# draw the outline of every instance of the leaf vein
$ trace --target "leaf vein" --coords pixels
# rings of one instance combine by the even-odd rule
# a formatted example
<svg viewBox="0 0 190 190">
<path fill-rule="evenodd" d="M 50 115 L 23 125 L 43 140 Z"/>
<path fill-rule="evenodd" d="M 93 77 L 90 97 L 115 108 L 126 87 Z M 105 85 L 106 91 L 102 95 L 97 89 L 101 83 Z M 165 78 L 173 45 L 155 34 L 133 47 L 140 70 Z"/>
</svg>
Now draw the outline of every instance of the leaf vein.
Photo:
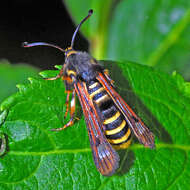
<svg viewBox="0 0 190 190">
<path fill-rule="evenodd" d="M 182 170 L 178 175 L 178 177 L 177 175 L 175 179 L 174 177 L 174 179 L 170 184 L 169 183 L 167 188 L 166 186 L 166 190 L 173 186 L 175 184 L 176 184 L 180 177 L 183 176 L 183 172 L 184 173 L 187 166 L 187 160 L 188 162 L 187 154 L 185 151 L 185 158 Z"/>
<path fill-rule="evenodd" d="M 63 154 L 67 153 L 74 154 L 80 153 L 91 152 L 91 149 L 89 148 L 85 148 L 83 149 L 66 149 L 56 150 L 44 152 L 30 152 L 24 151 L 26 152 L 20 151 L 13 151 L 13 150 L 8 153 L 11 155 L 24 155 L 29 156 L 27 155 L 38 156 L 46 156 L 56 154 Z M 182 150 L 187 152 L 190 151 L 190 145 L 185 145 L 171 144 L 167 144 L 159 143 L 157 144 L 156 145 L 156 149 L 167 148 L 173 149 L 177 149 Z M 133 144 L 127 149 L 131 150 L 144 149 L 144 146 L 139 144 Z"/>
<path fill-rule="evenodd" d="M 3 182 L 4 184 L 8 184 L 13 185 L 14 184 L 18 184 L 25 181 L 26 180 L 33 176 L 34 176 L 34 175 L 40 166 L 42 159 L 43 155 L 42 157 L 41 155 L 39 161 L 37 165 L 33 171 L 33 173 L 32 171 L 29 175 L 22 179 L 17 181 L 11 182 Z"/>
</svg>

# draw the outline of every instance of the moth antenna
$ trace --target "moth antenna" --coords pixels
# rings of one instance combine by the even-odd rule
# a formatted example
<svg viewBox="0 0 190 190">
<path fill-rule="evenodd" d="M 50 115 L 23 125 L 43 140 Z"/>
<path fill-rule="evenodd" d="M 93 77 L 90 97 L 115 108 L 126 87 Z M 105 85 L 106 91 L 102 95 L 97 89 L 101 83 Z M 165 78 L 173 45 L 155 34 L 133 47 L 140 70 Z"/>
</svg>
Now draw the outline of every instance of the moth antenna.
<svg viewBox="0 0 190 190">
<path fill-rule="evenodd" d="M 80 22 L 75 31 L 72 38 L 71 44 L 71 48 L 73 48 L 74 44 L 74 42 L 76 35 L 80 28 L 83 23 L 92 15 L 93 11 L 91 8 L 88 12 L 88 15 Z"/>
<path fill-rule="evenodd" d="M 22 45 L 23 47 L 27 47 L 42 46 L 48 46 L 58 49 L 63 52 L 65 52 L 65 50 L 56 45 L 43 42 L 37 42 L 33 43 L 23 42 Z"/>
</svg>

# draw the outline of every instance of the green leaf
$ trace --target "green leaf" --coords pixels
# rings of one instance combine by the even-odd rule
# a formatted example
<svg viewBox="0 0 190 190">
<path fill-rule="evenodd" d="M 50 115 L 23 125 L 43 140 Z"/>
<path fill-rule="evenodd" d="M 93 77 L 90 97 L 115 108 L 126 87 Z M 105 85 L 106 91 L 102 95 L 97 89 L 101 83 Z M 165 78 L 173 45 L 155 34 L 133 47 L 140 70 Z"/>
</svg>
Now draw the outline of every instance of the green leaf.
<svg viewBox="0 0 190 190">
<path fill-rule="evenodd" d="M 164 69 L 166 71 L 171 72 L 174 70 L 183 73 L 185 77 L 189 79 L 189 62 L 190 56 L 189 52 L 190 42 L 189 38 L 190 22 L 190 2 L 181 0 L 169 1 L 150 1 L 131 0 L 127 1 L 120 1 L 114 10 L 112 19 L 110 23 L 108 44 L 107 57 L 113 60 L 130 60 Z"/>
<path fill-rule="evenodd" d="M 30 78 L 30 84 L 22 85 L 18 86 L 19 92 L 5 101 L 1 106 L 1 111 L 8 110 L 8 115 L 1 128 L 8 138 L 8 151 L 0 161 L 0 189 L 4 190 L 15 189 L 44 189 L 48 190 L 59 189 L 111 189 L 115 190 L 122 189 L 143 189 L 150 190 L 155 189 L 159 190 L 166 189 L 189 189 L 190 153 L 190 93 L 190 88 L 179 75 L 175 74 L 171 76 L 148 67 L 128 62 L 120 63 L 118 66 L 112 62 L 108 63 L 104 63 L 110 69 L 112 78 L 116 80 L 116 84 L 119 92 L 130 106 L 135 110 L 155 135 L 156 139 L 156 148 L 152 150 L 145 148 L 134 139 L 133 145 L 127 150 L 118 151 L 121 159 L 119 171 L 111 177 L 103 177 L 97 171 L 93 161 L 85 122 L 82 115 L 80 121 L 75 122 L 74 126 L 59 132 L 53 132 L 49 130 L 63 126 L 69 119 L 64 120 L 65 104 L 65 90 L 62 80 L 48 81 L 42 79 Z M 55 71 L 45 71 L 42 76 L 48 77 L 56 75 Z M 80 105 L 77 109 L 77 115 L 81 114 Z"/>
<path fill-rule="evenodd" d="M 6 60 L 0 60 L 0 88 L 1 86 L 0 95 L 0 102 L 4 99 L 12 94 L 17 91 L 16 86 L 16 84 L 21 83 L 22 83 L 25 81 L 27 81 L 27 77 L 37 75 L 37 69 L 35 69 L 30 66 L 29 66 L 22 64 L 12 65 Z"/>
<path fill-rule="evenodd" d="M 190 43 L 189 37 L 190 25 L 190 1 L 183 0 L 165 1 L 155 1 L 151 0 L 143 1 L 139 0 L 103 1 L 91 0 L 87 1 L 81 0 L 83 1 L 66 0 L 65 2 L 77 25 L 87 14 L 88 9 L 94 9 L 94 13 L 90 19 L 81 27 L 81 31 L 83 32 L 90 42 L 91 54 L 98 59 L 107 59 L 119 61 L 128 60 L 139 63 L 158 67 L 160 69 L 172 73 L 175 69 L 184 76 L 188 80 L 190 80 L 189 69 L 190 71 L 190 63 L 189 65 L 190 55 L 189 51 Z"/>
</svg>

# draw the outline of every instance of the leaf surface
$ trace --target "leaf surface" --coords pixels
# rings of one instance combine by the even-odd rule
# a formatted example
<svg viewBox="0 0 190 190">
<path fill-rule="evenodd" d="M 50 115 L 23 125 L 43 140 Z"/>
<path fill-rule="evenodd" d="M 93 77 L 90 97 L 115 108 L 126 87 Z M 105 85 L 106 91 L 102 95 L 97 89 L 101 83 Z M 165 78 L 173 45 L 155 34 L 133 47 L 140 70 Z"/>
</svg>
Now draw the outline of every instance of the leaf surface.
<svg viewBox="0 0 190 190">
<path fill-rule="evenodd" d="M 119 151 L 121 160 L 120 167 L 117 173 L 111 177 L 104 177 L 99 174 L 93 162 L 86 127 L 79 104 L 77 107 L 77 114 L 81 117 L 80 121 L 76 121 L 74 126 L 60 132 L 53 132 L 49 129 L 61 127 L 70 119 L 63 120 L 65 109 L 65 90 L 62 80 L 52 81 L 46 81 L 42 79 L 30 78 L 30 84 L 22 85 L 18 85 L 19 92 L 12 96 L 1 104 L 1 111 L 8 110 L 8 115 L 1 128 L 8 137 L 8 151 L 0 161 L 0 189 L 4 190 L 19 189 L 45 189 L 49 190 L 58 189 L 130 189 L 154 189 L 158 190 L 167 189 L 189 189 L 190 151 L 190 133 L 189 120 L 190 109 L 189 86 L 180 75 L 175 74 L 172 76 L 159 72 L 151 68 L 132 63 L 126 62 L 116 64 L 112 62 L 104 62 L 105 66 L 110 69 L 112 78 L 115 79 L 117 88 L 126 101 L 139 115 L 155 135 L 156 139 L 156 149 L 152 150 L 145 148 L 134 139 L 133 145 L 127 150 Z M 58 71 L 47 71 L 42 73 L 43 77 L 48 77 L 55 76 Z"/>
</svg>

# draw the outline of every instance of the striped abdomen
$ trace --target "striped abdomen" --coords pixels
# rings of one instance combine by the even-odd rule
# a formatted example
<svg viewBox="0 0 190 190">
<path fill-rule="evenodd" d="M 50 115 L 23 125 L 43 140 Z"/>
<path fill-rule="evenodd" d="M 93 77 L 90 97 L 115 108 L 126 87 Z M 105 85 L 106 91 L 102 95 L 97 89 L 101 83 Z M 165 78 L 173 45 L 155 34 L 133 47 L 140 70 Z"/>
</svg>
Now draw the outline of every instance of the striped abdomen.
<svg viewBox="0 0 190 190">
<path fill-rule="evenodd" d="M 130 145 L 131 139 L 131 131 L 123 115 L 116 106 L 113 101 L 101 84 L 97 81 L 92 81 L 88 86 L 87 84 L 88 91 L 90 96 L 99 109 L 99 113 L 100 117 L 103 121 L 103 123 L 105 127 L 105 134 L 107 138 L 109 143 L 114 146 L 114 148 L 118 149 L 122 148 L 126 148 Z"/>
</svg>

